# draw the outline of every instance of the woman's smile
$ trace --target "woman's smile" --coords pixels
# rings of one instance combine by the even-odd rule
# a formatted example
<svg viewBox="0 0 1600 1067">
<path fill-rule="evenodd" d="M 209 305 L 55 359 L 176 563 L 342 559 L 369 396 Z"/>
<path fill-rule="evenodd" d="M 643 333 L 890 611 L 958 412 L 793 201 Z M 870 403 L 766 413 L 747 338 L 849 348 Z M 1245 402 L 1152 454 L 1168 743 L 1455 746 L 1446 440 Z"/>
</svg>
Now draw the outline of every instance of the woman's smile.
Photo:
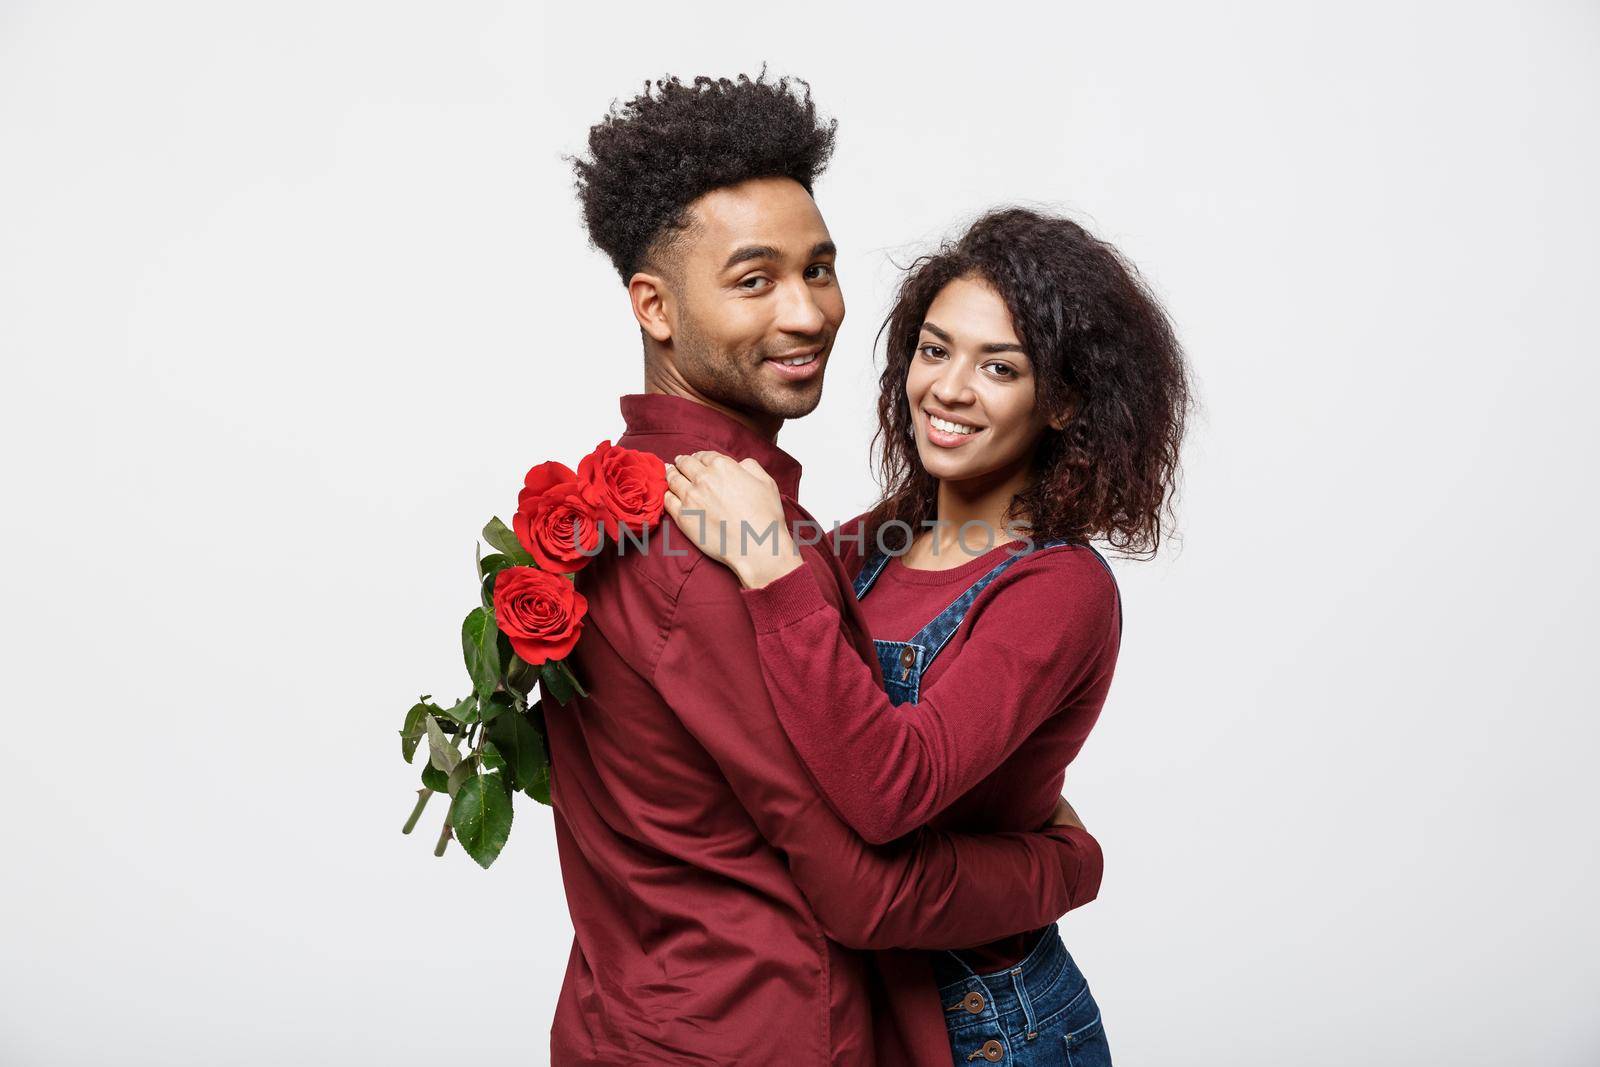
<svg viewBox="0 0 1600 1067">
<path fill-rule="evenodd" d="M 966 444 L 982 431 L 983 427 L 967 422 L 939 415 L 924 408 L 923 412 L 927 436 L 930 443 L 940 448 L 954 448 Z"/>
</svg>

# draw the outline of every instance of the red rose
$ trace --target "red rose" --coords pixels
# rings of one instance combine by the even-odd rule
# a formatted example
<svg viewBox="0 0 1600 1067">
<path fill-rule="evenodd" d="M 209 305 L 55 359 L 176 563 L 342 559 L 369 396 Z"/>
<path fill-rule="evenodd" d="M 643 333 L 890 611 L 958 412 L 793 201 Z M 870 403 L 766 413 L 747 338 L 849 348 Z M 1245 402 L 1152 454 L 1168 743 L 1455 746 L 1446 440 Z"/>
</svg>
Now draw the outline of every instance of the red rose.
<svg viewBox="0 0 1600 1067">
<path fill-rule="evenodd" d="M 563 658 L 572 650 L 580 635 L 588 603 L 568 579 L 533 567 L 515 566 L 500 571 L 495 577 L 493 596 L 496 625 L 508 638 L 517 656 L 532 667 Z"/>
<path fill-rule="evenodd" d="M 587 564 L 597 550 L 600 529 L 605 514 L 598 497 L 581 484 L 576 474 L 562 464 L 553 461 L 537 465 L 527 473 L 513 522 L 513 530 L 519 542 L 544 570 L 565 573 L 575 572 Z"/>
<path fill-rule="evenodd" d="M 620 540 L 622 526 L 642 532 L 660 519 L 666 490 L 665 463 L 653 454 L 616 446 L 606 439 L 580 462 L 577 477 L 588 498 L 599 501 L 605 512 L 605 533 L 614 540 Z"/>
</svg>

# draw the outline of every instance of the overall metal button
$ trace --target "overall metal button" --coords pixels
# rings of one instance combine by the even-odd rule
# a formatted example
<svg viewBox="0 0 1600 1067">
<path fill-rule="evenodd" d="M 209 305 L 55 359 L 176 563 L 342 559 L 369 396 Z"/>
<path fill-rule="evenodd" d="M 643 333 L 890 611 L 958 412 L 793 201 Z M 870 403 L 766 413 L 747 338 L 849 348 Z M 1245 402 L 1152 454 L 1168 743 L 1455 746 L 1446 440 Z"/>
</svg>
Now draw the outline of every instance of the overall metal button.
<svg viewBox="0 0 1600 1067">
<path fill-rule="evenodd" d="M 962 1006 L 968 1013 L 975 1014 L 979 1014 L 984 1010 L 986 1002 L 983 996 L 979 993 L 975 991 L 968 994 L 962 1001 Z"/>
<path fill-rule="evenodd" d="M 900 664 L 902 668 L 901 673 L 901 680 L 905 680 L 909 675 L 909 673 L 916 660 L 916 655 L 914 650 L 911 646 L 907 646 L 902 649 L 899 659 Z"/>
<path fill-rule="evenodd" d="M 1005 1054 L 1004 1046 L 999 1041 L 991 1039 L 984 1044 L 980 1050 L 985 1059 L 991 1062 L 997 1062 L 1003 1058 Z"/>
</svg>

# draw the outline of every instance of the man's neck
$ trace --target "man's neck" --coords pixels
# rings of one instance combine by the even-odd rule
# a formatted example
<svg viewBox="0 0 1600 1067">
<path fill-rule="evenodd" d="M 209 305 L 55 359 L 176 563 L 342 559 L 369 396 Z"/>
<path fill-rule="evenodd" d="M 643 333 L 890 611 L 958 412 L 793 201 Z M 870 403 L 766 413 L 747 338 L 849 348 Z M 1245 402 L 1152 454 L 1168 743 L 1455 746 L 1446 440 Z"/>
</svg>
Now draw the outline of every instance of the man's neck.
<svg viewBox="0 0 1600 1067">
<path fill-rule="evenodd" d="M 781 418 L 766 415 L 756 416 L 748 412 L 736 409 L 706 396 L 696 390 L 671 370 L 663 370 L 647 365 L 643 392 L 675 396 L 695 402 L 719 412 L 738 422 L 770 442 L 776 443 L 776 438 L 785 421 Z"/>
</svg>

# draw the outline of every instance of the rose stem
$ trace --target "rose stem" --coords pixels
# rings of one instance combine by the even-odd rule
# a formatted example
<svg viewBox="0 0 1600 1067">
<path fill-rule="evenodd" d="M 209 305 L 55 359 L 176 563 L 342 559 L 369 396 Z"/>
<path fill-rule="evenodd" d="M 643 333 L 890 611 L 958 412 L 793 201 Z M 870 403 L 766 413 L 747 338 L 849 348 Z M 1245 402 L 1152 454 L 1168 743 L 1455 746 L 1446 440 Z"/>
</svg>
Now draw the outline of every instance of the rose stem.
<svg viewBox="0 0 1600 1067">
<path fill-rule="evenodd" d="M 420 787 L 418 791 L 418 799 L 410 816 L 403 827 L 402 831 L 405 835 L 411 833 L 420 817 L 429 799 L 434 791 L 426 787 Z"/>
</svg>

